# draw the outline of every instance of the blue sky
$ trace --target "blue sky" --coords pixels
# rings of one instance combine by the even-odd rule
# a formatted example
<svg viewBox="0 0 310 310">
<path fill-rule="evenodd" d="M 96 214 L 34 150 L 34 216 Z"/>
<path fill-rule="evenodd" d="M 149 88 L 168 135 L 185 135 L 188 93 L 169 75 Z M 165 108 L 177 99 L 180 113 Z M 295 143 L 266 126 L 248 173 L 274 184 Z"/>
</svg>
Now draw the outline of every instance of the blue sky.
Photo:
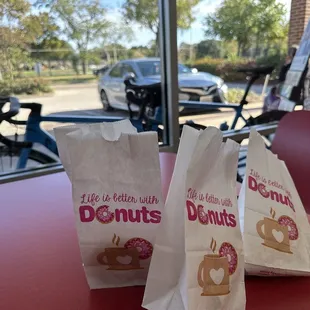
<svg viewBox="0 0 310 310">
<path fill-rule="evenodd" d="M 216 0 L 202 0 L 194 9 L 194 16 L 196 17 L 196 21 L 192 25 L 191 30 L 185 31 L 178 31 L 178 43 L 184 42 L 189 43 L 196 43 L 204 39 L 204 33 L 203 29 L 202 24 L 204 17 L 213 12 L 216 8 L 222 1 Z M 154 39 L 153 33 L 147 29 L 141 27 L 137 24 L 133 22 L 132 27 L 135 33 L 135 38 L 133 42 L 123 42 L 123 44 L 127 46 L 136 45 L 146 45 L 150 40 Z M 112 21 L 117 23 L 122 19 L 121 15 L 119 11 L 124 1 L 125 0 L 101 0 L 109 9 L 108 18 Z M 291 0 L 277 0 L 286 5 L 289 14 Z"/>
</svg>

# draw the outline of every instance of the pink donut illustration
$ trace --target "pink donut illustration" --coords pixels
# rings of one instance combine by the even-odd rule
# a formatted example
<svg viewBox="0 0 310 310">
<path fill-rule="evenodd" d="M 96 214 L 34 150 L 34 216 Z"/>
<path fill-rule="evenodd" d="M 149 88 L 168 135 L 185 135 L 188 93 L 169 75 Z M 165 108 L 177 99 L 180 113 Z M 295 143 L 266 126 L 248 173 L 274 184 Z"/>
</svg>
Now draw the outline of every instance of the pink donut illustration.
<svg viewBox="0 0 310 310">
<path fill-rule="evenodd" d="M 198 205 L 198 217 L 199 221 L 201 224 L 206 225 L 209 223 L 208 215 L 206 214 L 202 205 Z"/>
<path fill-rule="evenodd" d="M 139 258 L 142 260 L 150 258 L 152 256 L 153 248 L 152 244 L 148 241 L 142 238 L 136 237 L 138 238 L 132 238 L 127 241 L 124 246 L 126 249 L 136 247 L 139 252 Z"/>
<path fill-rule="evenodd" d="M 289 240 L 297 240 L 299 236 L 299 232 L 296 224 L 293 219 L 287 216 L 282 216 L 278 219 L 278 223 L 282 226 L 288 226 L 289 234 Z"/>
<path fill-rule="evenodd" d="M 112 222 L 114 219 L 114 213 L 110 211 L 109 210 L 109 206 L 104 205 L 97 208 L 96 213 L 96 217 L 99 222 L 103 224 L 107 224 Z"/>
<path fill-rule="evenodd" d="M 237 268 L 238 262 L 238 255 L 235 249 L 230 243 L 226 242 L 223 242 L 219 250 L 219 254 L 221 257 L 225 257 L 228 259 L 229 269 L 229 273 L 230 275 L 234 274 Z"/>
</svg>

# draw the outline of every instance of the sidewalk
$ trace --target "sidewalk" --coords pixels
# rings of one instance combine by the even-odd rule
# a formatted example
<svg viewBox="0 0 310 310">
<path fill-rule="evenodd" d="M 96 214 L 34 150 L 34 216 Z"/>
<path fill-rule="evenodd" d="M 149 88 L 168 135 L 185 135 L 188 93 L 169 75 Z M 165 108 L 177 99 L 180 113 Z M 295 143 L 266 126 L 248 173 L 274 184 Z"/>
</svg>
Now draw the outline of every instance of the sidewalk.
<svg viewBox="0 0 310 310">
<path fill-rule="evenodd" d="M 85 88 L 96 88 L 98 84 L 96 83 L 98 82 L 90 82 L 88 83 L 82 83 L 64 84 L 51 84 L 51 87 L 55 90 L 70 89 L 74 89 L 74 88 L 78 89 Z"/>
</svg>

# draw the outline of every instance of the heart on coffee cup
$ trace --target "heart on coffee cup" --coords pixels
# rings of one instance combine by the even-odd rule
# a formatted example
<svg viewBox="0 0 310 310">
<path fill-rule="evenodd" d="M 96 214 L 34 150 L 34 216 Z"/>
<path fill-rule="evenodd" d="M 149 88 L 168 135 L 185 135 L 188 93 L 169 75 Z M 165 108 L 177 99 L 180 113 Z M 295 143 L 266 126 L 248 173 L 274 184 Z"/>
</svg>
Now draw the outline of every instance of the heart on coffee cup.
<svg viewBox="0 0 310 310">
<path fill-rule="evenodd" d="M 209 273 L 212 280 L 216 285 L 220 285 L 222 283 L 224 276 L 225 273 L 223 268 L 219 268 L 218 270 L 215 269 L 211 269 Z"/>
<path fill-rule="evenodd" d="M 132 256 L 127 255 L 125 256 L 117 256 L 116 259 L 119 263 L 123 265 L 127 265 L 131 264 L 132 260 Z"/>
<path fill-rule="evenodd" d="M 276 229 L 272 229 L 272 234 L 275 239 L 278 243 L 282 243 L 284 239 L 284 235 L 282 231 L 277 231 Z"/>
</svg>

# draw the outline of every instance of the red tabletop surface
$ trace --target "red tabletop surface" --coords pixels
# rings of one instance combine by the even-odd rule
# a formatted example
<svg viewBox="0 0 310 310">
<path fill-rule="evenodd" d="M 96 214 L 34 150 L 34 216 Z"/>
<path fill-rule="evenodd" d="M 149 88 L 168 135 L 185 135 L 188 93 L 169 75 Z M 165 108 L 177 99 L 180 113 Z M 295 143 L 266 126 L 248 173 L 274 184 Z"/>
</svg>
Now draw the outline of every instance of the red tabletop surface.
<svg viewBox="0 0 310 310">
<path fill-rule="evenodd" d="M 75 227 L 71 195 L 71 187 L 65 172 L 6 184 L 0 186 L 1 207 L 0 230 L 0 310 L 140 310 L 144 287 L 133 287 L 112 289 L 90 290 L 87 284 L 82 266 Z M 310 278 L 259 278 L 252 277 L 246 279 L 247 301 L 247 310 L 268 310 L 283 309 L 310 310 Z M 175 158 L 174 154 L 161 154 L 161 163 L 164 195 L 166 195 L 168 186 L 171 179 Z"/>
</svg>

